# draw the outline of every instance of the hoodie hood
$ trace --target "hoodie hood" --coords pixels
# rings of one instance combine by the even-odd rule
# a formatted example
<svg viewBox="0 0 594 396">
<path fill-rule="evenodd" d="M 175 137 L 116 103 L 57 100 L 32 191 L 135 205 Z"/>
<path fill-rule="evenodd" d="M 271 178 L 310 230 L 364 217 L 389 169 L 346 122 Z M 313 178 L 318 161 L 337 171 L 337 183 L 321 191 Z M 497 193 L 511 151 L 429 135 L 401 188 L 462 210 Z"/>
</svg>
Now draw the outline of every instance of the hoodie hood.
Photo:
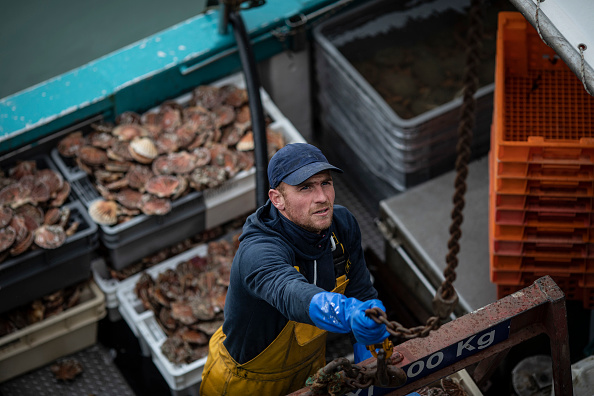
<svg viewBox="0 0 594 396">
<path fill-rule="evenodd" d="M 265 235 L 268 237 L 272 236 L 282 240 L 293 249 L 297 257 L 308 260 L 314 260 L 319 258 L 330 246 L 330 228 L 319 234 L 304 229 L 291 221 L 281 214 L 272 204 L 269 199 L 266 204 L 261 207 L 254 213 L 250 215 L 244 225 L 240 241 L 246 238 L 256 237 Z"/>
</svg>

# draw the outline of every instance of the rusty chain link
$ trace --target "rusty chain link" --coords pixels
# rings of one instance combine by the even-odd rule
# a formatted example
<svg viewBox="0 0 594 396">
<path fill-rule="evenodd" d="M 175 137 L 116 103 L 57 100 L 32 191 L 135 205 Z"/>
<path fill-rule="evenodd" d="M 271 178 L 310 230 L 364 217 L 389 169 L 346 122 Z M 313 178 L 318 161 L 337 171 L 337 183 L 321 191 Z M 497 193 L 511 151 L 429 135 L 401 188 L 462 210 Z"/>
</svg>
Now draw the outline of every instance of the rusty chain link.
<svg viewBox="0 0 594 396">
<path fill-rule="evenodd" d="M 364 367 L 351 363 L 348 359 L 343 357 L 335 359 L 319 370 L 311 377 L 306 381 L 306 385 L 309 389 L 311 395 L 321 395 L 340 396 L 355 389 L 366 389 L 373 385 L 384 387 L 397 387 L 403 385 L 406 381 L 407 377 L 403 370 L 395 365 L 403 360 L 403 356 L 398 353 L 393 354 L 390 358 L 385 358 L 385 351 L 381 350 L 378 353 L 378 358 L 375 365 L 371 365 Z"/>
<path fill-rule="evenodd" d="M 464 195 L 466 191 L 466 179 L 468 172 L 468 164 L 470 159 L 472 136 L 475 123 L 475 109 L 476 105 L 474 97 L 478 86 L 478 67 L 480 63 L 480 53 L 482 37 L 482 17 L 481 0 L 472 0 L 469 12 L 469 29 L 467 37 L 466 60 L 466 67 L 464 75 L 464 87 L 460 121 L 458 129 L 458 135 L 455 188 L 455 193 L 453 198 L 454 206 L 451 217 L 452 221 L 450 232 L 451 237 L 448 243 L 449 252 L 446 257 L 447 266 L 444 271 L 444 280 L 441 286 L 442 292 L 440 297 L 446 299 L 451 298 L 455 293 L 452 283 L 456 278 L 455 270 L 458 264 L 459 240 L 461 236 L 461 226 L 463 219 L 462 211 L 464 207 Z"/>
</svg>

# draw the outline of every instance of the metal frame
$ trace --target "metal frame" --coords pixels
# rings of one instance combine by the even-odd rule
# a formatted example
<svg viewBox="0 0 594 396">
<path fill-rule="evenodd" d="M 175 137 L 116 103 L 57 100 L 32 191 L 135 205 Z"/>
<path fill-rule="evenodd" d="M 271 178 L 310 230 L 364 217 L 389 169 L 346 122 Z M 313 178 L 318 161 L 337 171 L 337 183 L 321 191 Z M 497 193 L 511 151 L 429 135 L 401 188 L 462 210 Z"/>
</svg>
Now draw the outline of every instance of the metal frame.
<svg viewBox="0 0 594 396">
<path fill-rule="evenodd" d="M 472 377 L 478 385 L 486 381 L 504 358 L 511 347 L 543 333 L 549 336 L 553 365 L 553 380 L 556 396 L 573 396 L 565 296 L 561 290 L 549 276 L 544 276 L 524 289 L 443 325 L 427 337 L 413 339 L 396 346 L 393 351 L 400 353 L 404 358 L 397 366 L 401 368 L 407 373 L 408 379 L 405 385 L 387 394 L 393 396 L 406 395 L 439 379 L 459 371 L 478 362 Z M 293 396 L 311 395 L 309 389 L 305 388 L 291 394 Z M 370 366 L 376 363 L 373 359 L 367 359 L 360 366 Z"/>
</svg>

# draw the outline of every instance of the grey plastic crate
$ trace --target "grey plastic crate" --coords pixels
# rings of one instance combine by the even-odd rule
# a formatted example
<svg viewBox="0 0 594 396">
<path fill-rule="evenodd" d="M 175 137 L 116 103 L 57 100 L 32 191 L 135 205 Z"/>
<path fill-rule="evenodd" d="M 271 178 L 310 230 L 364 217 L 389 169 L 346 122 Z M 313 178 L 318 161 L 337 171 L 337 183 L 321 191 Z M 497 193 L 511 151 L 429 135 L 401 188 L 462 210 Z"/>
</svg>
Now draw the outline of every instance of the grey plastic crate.
<svg viewBox="0 0 594 396">
<path fill-rule="evenodd" d="M 436 167 L 450 166 L 438 172 L 451 169 L 455 156 L 462 98 L 456 98 L 425 112 L 407 119 L 399 115 L 365 77 L 357 69 L 350 60 L 370 56 L 369 49 L 388 48 L 409 45 L 416 40 L 432 40 L 431 33 L 436 26 L 449 26 L 452 19 L 463 17 L 470 2 L 466 0 L 405 3 L 386 0 L 376 0 L 334 17 L 319 25 L 314 31 L 317 82 L 319 87 L 317 99 L 320 105 L 320 116 L 323 125 L 330 125 L 352 150 L 368 171 L 392 188 L 400 191 L 429 179 L 436 171 Z M 476 94 L 476 121 L 474 132 L 473 150 L 476 157 L 488 153 L 493 101 L 494 84 L 488 83 L 479 88 Z M 326 150 L 335 150 L 331 144 Z M 380 80 L 387 76 L 382 74 Z"/>
<path fill-rule="evenodd" d="M 36 249 L 8 259 L 0 263 L 0 312 L 4 312 L 40 297 L 89 278 L 91 274 L 91 261 L 93 253 L 98 246 L 97 226 L 89 217 L 86 210 L 80 202 L 74 201 L 66 205 L 71 211 L 71 222 L 78 221 L 79 225 L 77 232 L 73 235 L 68 237 L 63 245 L 55 249 Z"/>
</svg>

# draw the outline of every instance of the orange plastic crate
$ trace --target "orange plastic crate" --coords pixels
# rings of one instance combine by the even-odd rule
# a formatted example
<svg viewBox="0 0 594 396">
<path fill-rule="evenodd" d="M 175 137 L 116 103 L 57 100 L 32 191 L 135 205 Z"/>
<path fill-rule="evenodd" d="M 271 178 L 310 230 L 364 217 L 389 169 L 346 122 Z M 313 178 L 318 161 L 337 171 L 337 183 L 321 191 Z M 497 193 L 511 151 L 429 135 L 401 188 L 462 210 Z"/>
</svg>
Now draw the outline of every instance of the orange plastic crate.
<svg viewBox="0 0 594 396">
<path fill-rule="evenodd" d="M 591 225 L 590 217 L 592 212 L 568 212 L 541 210 L 542 211 L 520 210 L 508 210 L 495 208 L 495 223 L 505 225 L 523 225 L 541 227 L 565 227 L 569 228 L 580 227 L 587 227 Z"/>
<path fill-rule="evenodd" d="M 501 178 L 496 178 L 495 183 L 495 193 L 514 195 L 530 195 L 556 197 L 590 197 L 594 196 L 594 181 L 590 180 L 588 181 L 554 180 L 515 179 Z"/>
<path fill-rule="evenodd" d="M 510 256 L 548 257 L 547 258 L 559 257 L 563 258 L 586 257 L 594 256 L 594 252 L 589 243 L 577 242 L 579 243 L 563 242 L 535 242 L 513 241 L 507 241 L 493 240 L 493 254 L 497 255 Z"/>
<path fill-rule="evenodd" d="M 570 242 L 574 243 L 585 242 L 594 242 L 594 236 L 592 233 L 592 228 L 586 227 L 579 228 L 569 227 L 565 228 L 559 227 L 537 227 L 518 225 L 505 225 L 495 224 L 494 229 L 493 239 L 498 240 L 512 241 L 547 242 L 558 242 L 563 243 Z"/>
<path fill-rule="evenodd" d="M 594 176 L 594 165 L 590 164 L 545 164 L 522 162 L 497 162 L 497 177 L 548 180 L 592 180 Z"/>
<path fill-rule="evenodd" d="M 493 203 L 497 208 L 515 210 L 542 210 L 566 212 L 580 212 L 592 210 L 592 197 L 574 197 L 570 196 L 566 197 L 542 196 L 518 195 L 497 193 L 494 198 L 495 200 Z"/>
<path fill-rule="evenodd" d="M 555 53 L 550 47 L 543 43 L 535 29 L 519 12 L 503 12 L 499 14 L 496 61 L 493 128 L 496 160 L 508 162 L 526 162 L 580 164 L 594 164 L 594 98 L 587 94 L 580 80 Z"/>
<path fill-rule="evenodd" d="M 495 255 L 491 269 L 492 272 L 497 271 L 532 272 L 538 272 L 570 274 L 578 275 L 583 274 L 594 274 L 594 258 L 577 258 L 555 257 L 537 257 L 515 256 L 507 256 Z"/>
</svg>

